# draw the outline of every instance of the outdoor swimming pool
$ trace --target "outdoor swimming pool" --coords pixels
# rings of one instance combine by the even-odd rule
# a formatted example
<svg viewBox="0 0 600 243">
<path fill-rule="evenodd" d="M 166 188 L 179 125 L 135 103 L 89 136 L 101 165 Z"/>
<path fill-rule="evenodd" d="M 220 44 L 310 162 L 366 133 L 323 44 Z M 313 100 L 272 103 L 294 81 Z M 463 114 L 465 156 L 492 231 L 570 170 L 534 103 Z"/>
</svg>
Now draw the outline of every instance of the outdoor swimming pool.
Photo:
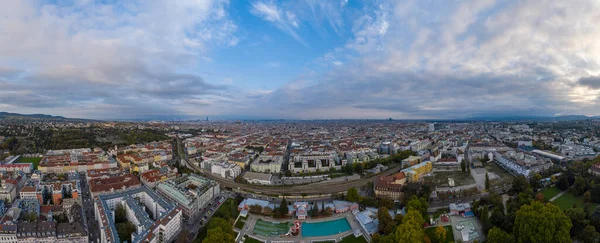
<svg viewBox="0 0 600 243">
<path fill-rule="evenodd" d="M 306 222 L 302 224 L 302 237 L 314 237 L 334 235 L 340 233 L 351 230 L 350 224 L 348 222 L 346 218 L 337 219 L 337 220 L 314 223 L 310 223 Z"/>
</svg>

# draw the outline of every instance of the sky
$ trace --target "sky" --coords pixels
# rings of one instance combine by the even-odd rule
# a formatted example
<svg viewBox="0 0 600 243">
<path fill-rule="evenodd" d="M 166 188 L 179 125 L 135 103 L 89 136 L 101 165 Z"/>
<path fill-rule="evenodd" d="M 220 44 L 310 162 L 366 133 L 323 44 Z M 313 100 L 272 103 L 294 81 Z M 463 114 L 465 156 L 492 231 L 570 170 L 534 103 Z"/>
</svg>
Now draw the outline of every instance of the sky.
<svg viewBox="0 0 600 243">
<path fill-rule="evenodd" d="M 555 1 L 533 0 L 430 0 L 401 1 L 353 0 L 305 0 L 285 1 L 263 0 L 235 1 L 211 0 L 78 0 L 7 0 L 1 2 L 0 13 L 0 111 L 23 113 L 42 113 L 70 117 L 100 119 L 187 119 L 208 117 L 212 119 L 447 119 L 494 116 L 519 116 L 600 115 L 600 0 Z"/>
</svg>

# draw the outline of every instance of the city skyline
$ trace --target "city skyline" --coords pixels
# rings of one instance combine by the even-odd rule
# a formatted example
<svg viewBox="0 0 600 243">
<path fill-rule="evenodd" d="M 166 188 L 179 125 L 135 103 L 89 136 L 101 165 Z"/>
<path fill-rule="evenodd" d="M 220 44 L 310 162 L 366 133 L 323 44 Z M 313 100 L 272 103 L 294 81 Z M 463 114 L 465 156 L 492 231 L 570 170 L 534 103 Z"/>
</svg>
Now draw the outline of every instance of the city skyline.
<svg viewBox="0 0 600 243">
<path fill-rule="evenodd" d="M 600 30 L 595 26 L 600 20 L 600 3 L 593 1 L 570 2 L 508 1 L 291 1 L 149 1 L 49 1 L 6 1 L 0 13 L 4 18 L 0 23 L 0 111 L 20 113 L 41 113 L 68 117 L 102 119 L 204 118 L 208 117 L 266 119 L 460 119 L 475 117 L 600 115 L 600 41 Z"/>
</svg>

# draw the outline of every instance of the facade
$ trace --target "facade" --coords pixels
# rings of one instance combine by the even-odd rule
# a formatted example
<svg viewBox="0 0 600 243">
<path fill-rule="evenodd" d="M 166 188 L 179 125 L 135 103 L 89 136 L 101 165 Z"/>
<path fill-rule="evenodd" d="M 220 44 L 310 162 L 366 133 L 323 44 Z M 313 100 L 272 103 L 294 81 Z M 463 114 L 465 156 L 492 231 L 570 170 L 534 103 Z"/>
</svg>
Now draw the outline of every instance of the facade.
<svg viewBox="0 0 600 243">
<path fill-rule="evenodd" d="M 33 169 L 33 164 L 31 163 L 11 163 L 13 164 L 8 164 L 0 165 L 0 172 L 6 172 L 21 171 L 28 174 L 32 173 Z"/>
<path fill-rule="evenodd" d="M 267 156 L 261 155 L 251 163 L 250 167 L 251 171 L 255 172 L 266 173 L 277 173 L 281 172 L 283 161 L 284 160 L 283 156 Z"/>
<path fill-rule="evenodd" d="M 140 175 L 140 179 L 143 185 L 147 186 L 150 188 L 154 188 L 158 185 L 156 184 L 163 182 L 167 180 L 176 178 L 177 174 L 177 168 L 169 166 L 164 166 L 158 169 L 154 169 L 144 172 Z"/>
<path fill-rule="evenodd" d="M 450 215 L 459 215 L 470 212 L 471 211 L 471 207 L 469 203 L 461 203 L 459 204 L 453 203 L 452 202 L 449 206 L 450 211 Z"/>
<path fill-rule="evenodd" d="M 294 173 L 307 173 L 321 171 L 327 171 L 333 168 L 336 169 L 341 169 L 343 165 L 342 161 L 334 150 L 328 151 L 316 151 L 309 150 L 293 155 L 290 161 L 288 169 Z"/>
<path fill-rule="evenodd" d="M 270 185 L 272 184 L 272 174 L 268 174 L 251 172 L 246 172 L 243 176 L 244 179 L 249 183 L 253 184 Z"/>
<path fill-rule="evenodd" d="M 186 219 L 192 218 L 220 193 L 219 183 L 194 174 L 184 175 L 180 177 L 160 183 L 157 185 L 157 192 L 164 197 L 180 206 Z"/>
<path fill-rule="evenodd" d="M 210 164 L 210 170 L 212 174 L 216 174 L 224 178 L 231 179 L 233 179 L 240 175 L 242 171 L 242 169 L 238 164 L 225 162 L 216 163 L 214 162 Z M 207 162 L 205 163 L 209 163 L 211 162 Z"/>
<path fill-rule="evenodd" d="M 406 175 L 408 179 L 409 182 L 414 182 L 419 181 L 422 175 L 428 173 L 432 171 L 432 163 L 429 161 L 425 161 L 410 167 L 402 170 Z"/>
<path fill-rule="evenodd" d="M 62 174 L 72 172 L 85 172 L 88 170 L 97 169 L 114 168 L 119 166 L 116 161 L 102 150 L 98 148 L 92 150 L 88 148 L 84 148 L 82 149 L 54 150 L 48 151 L 41 161 L 38 168 L 43 173 L 53 173 Z"/>
<path fill-rule="evenodd" d="M 127 190 L 139 187 L 142 185 L 139 179 L 135 175 L 131 174 L 125 174 L 123 175 L 119 175 L 106 178 L 99 178 L 90 180 L 89 185 L 90 193 L 94 196 L 113 193 Z"/>
<path fill-rule="evenodd" d="M 394 200 L 401 200 L 403 196 L 402 189 L 407 182 L 406 176 L 404 172 L 399 172 L 389 176 L 381 176 L 375 179 L 374 184 L 373 182 L 375 195 L 378 198 L 386 198 Z"/>
<path fill-rule="evenodd" d="M 405 168 L 415 165 L 422 162 L 422 158 L 419 156 L 412 156 L 412 155 L 407 158 L 403 160 L 402 161 L 402 167 Z"/>
<path fill-rule="evenodd" d="M 182 210 L 178 207 L 168 202 L 147 187 L 140 187 L 135 189 L 97 196 L 94 201 L 95 207 L 95 217 L 97 220 L 100 233 L 100 242 L 112 242 L 116 243 L 126 241 L 135 243 L 140 242 L 170 242 L 174 240 L 182 228 Z M 119 205 L 125 207 L 127 220 L 136 226 L 136 231 L 132 234 L 130 239 L 119 239 L 116 227 L 114 223 L 114 212 Z"/>
</svg>

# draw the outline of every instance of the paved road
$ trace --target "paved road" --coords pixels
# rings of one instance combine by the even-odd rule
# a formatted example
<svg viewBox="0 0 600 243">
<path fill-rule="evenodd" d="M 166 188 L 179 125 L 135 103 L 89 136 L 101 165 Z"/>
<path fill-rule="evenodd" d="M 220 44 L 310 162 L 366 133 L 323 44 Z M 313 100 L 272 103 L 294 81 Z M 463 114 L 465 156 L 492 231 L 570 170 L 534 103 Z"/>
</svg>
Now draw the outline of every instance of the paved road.
<svg viewBox="0 0 600 243">
<path fill-rule="evenodd" d="M 94 217 L 94 204 L 89 190 L 89 186 L 87 185 L 86 176 L 81 176 L 80 174 L 80 179 L 81 193 L 84 213 L 85 217 L 84 222 L 88 223 L 87 224 L 87 229 L 89 236 L 90 242 L 99 242 L 99 236 L 98 225 Z"/>
<path fill-rule="evenodd" d="M 393 165 L 391 169 L 381 174 L 371 176 L 354 181 L 344 182 L 346 181 L 328 183 L 327 185 L 316 186 L 313 184 L 281 186 L 264 186 L 238 183 L 204 171 L 190 162 L 183 152 L 180 145 L 180 140 L 177 140 L 177 144 L 180 155 L 180 157 L 184 159 L 188 167 L 208 178 L 212 179 L 220 183 L 222 188 L 226 187 L 239 190 L 249 191 L 253 193 L 270 194 L 280 194 L 299 195 L 306 194 L 310 195 L 321 194 L 327 194 L 345 192 L 350 188 L 358 188 L 364 186 L 369 182 L 373 182 L 378 176 L 396 173 L 400 170 L 399 166 Z"/>
</svg>

